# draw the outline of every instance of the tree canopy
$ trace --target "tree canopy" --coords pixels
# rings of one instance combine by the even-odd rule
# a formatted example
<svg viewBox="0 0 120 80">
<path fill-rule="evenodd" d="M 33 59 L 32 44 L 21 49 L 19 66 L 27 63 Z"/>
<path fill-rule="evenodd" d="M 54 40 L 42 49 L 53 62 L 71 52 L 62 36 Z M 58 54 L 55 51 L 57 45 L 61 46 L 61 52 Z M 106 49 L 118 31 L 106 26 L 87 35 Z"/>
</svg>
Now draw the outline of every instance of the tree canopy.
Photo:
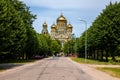
<svg viewBox="0 0 120 80">
<path fill-rule="evenodd" d="M 118 55 L 119 57 L 119 53 L 120 47 L 119 49 L 120 43 L 120 2 L 113 3 L 109 2 L 111 3 L 107 6 L 106 7 L 100 14 L 92 24 L 88 30 L 84 32 L 82 36 L 80 37 L 78 42 L 76 42 L 80 45 L 77 48 L 80 55 L 82 54 L 84 55 L 84 51 L 83 47 L 85 46 L 84 43 L 85 36 L 84 33 L 86 32 L 88 33 L 87 42 L 88 40 L 87 45 L 88 43 L 87 49 L 88 55 L 87 57 L 89 58 L 103 60 L 104 55 L 106 57 L 106 61 L 108 61 L 108 56 L 111 56 L 114 61 L 115 59 L 115 55 Z M 84 56 L 80 56 L 83 57 L 84 57 Z"/>
<path fill-rule="evenodd" d="M 0 0 L 0 61 L 7 59 L 30 59 L 37 55 L 43 56 L 52 55 L 53 50 L 54 51 L 60 51 L 60 44 L 59 46 L 58 41 L 52 41 L 49 35 L 45 35 L 47 36 L 38 33 L 35 31 L 32 25 L 34 20 L 36 19 L 36 15 L 32 14 L 28 7 L 22 1 L 16 0 Z M 55 48 L 52 47 L 56 46 L 55 47 Z"/>
</svg>

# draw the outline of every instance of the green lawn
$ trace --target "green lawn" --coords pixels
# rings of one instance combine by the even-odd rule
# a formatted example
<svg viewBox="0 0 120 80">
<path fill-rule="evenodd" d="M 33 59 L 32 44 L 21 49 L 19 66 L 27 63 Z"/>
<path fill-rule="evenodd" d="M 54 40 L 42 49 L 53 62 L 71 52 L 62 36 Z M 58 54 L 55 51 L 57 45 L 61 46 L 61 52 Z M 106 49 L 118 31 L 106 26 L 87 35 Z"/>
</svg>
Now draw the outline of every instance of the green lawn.
<svg viewBox="0 0 120 80">
<path fill-rule="evenodd" d="M 104 67 L 105 68 L 96 68 L 107 73 L 111 75 L 112 76 L 120 78 L 120 68 L 110 68 L 106 67 L 108 68 Z"/>
<path fill-rule="evenodd" d="M 120 65 L 120 62 L 115 62 L 111 61 L 107 62 L 103 62 L 96 60 L 94 60 L 86 59 L 86 63 L 84 58 L 77 58 L 71 57 L 72 60 L 78 62 L 79 63 L 92 64 L 107 65 L 110 64 L 116 65 Z"/>
</svg>

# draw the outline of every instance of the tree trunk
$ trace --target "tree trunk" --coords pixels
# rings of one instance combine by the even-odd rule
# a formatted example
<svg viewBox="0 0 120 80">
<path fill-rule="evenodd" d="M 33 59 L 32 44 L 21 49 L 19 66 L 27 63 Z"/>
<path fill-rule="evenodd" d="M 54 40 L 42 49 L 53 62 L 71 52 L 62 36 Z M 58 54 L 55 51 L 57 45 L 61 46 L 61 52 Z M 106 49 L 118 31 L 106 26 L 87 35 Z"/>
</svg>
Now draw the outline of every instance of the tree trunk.
<svg viewBox="0 0 120 80">
<path fill-rule="evenodd" d="M 112 48 L 111 51 L 111 56 L 113 61 L 116 61 L 115 57 L 115 53 L 114 55 L 115 51 L 114 52 L 115 48 Z"/>
<path fill-rule="evenodd" d="M 94 59 L 95 61 L 95 57 L 96 53 L 95 55 L 95 49 L 94 52 Z"/>
<path fill-rule="evenodd" d="M 103 48 L 101 51 L 101 61 L 103 61 Z"/>
<path fill-rule="evenodd" d="M 97 48 L 96 59 L 99 60 L 99 50 Z"/>
<path fill-rule="evenodd" d="M 108 50 L 106 50 L 106 62 L 108 62 Z"/>
<path fill-rule="evenodd" d="M 112 60 L 115 61 L 116 61 L 114 53 L 112 53 Z"/>
</svg>

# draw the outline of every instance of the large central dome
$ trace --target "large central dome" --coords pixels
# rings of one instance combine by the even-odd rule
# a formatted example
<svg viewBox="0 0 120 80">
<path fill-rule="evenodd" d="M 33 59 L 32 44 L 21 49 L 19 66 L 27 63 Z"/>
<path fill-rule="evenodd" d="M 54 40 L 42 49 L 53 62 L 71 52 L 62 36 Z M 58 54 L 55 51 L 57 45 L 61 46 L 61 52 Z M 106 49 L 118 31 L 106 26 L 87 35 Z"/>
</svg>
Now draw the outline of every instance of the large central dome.
<svg viewBox="0 0 120 80">
<path fill-rule="evenodd" d="M 66 19 L 63 15 L 62 13 L 60 16 L 60 17 L 57 18 L 57 21 L 66 21 Z"/>
</svg>

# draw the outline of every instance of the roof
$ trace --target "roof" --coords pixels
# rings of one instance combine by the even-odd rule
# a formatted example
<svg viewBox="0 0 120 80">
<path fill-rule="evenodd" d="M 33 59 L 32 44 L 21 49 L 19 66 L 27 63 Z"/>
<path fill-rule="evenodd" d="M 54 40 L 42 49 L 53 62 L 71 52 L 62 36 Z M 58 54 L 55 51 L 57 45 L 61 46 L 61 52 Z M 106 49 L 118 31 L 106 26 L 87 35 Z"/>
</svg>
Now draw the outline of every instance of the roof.
<svg viewBox="0 0 120 80">
<path fill-rule="evenodd" d="M 57 21 L 66 21 L 66 19 L 63 15 L 62 13 L 60 16 L 60 17 L 57 18 Z"/>
<path fill-rule="evenodd" d="M 48 23 L 44 22 L 43 26 L 47 26 L 47 24 Z"/>
<path fill-rule="evenodd" d="M 68 24 L 68 28 L 72 28 L 72 25 L 70 24 Z"/>
<path fill-rule="evenodd" d="M 51 28 L 55 28 L 56 26 L 54 23 L 51 27 Z"/>
</svg>

